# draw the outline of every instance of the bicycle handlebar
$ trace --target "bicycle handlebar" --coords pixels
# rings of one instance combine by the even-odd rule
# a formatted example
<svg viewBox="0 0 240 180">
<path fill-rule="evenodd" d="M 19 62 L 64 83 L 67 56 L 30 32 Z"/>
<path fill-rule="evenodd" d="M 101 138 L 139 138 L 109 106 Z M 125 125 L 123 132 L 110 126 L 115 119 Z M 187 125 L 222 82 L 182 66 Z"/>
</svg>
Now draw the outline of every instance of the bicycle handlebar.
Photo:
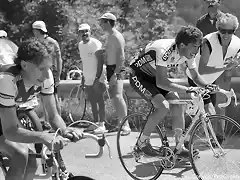
<svg viewBox="0 0 240 180">
<path fill-rule="evenodd" d="M 200 90 L 198 94 L 196 95 L 197 94 L 193 92 L 191 93 L 190 94 L 192 99 L 198 98 L 200 95 L 201 97 L 209 93 L 213 93 L 220 92 L 220 93 L 225 95 L 227 97 L 227 101 L 224 103 L 218 104 L 219 109 L 220 108 L 227 107 L 231 102 L 231 98 L 234 97 L 234 104 L 236 107 L 238 103 L 237 102 L 237 98 L 235 93 L 233 89 L 230 89 L 230 91 L 225 90 L 220 88 L 213 90 L 215 91 L 208 90 L 210 89 L 200 88 Z"/>
<path fill-rule="evenodd" d="M 219 92 L 226 95 L 227 99 L 227 102 L 225 103 L 218 104 L 219 109 L 220 108 L 227 107 L 231 102 L 231 98 L 234 97 L 234 105 L 237 106 L 237 98 L 235 93 L 233 89 L 229 90 L 231 91 L 225 91 L 227 90 L 220 89 Z"/>
<path fill-rule="evenodd" d="M 37 179 L 46 179 L 51 177 L 53 172 L 53 168 L 57 168 L 56 169 L 60 166 L 59 165 L 55 157 L 54 150 L 50 151 L 50 155 L 47 154 L 48 149 L 47 146 L 44 145 L 41 153 L 41 157 L 47 164 L 47 170 L 45 174 L 36 174 L 34 178 Z M 101 138 L 97 136 L 89 133 L 83 133 L 83 138 L 81 139 L 90 138 L 94 140 L 98 143 L 99 147 L 99 149 L 98 153 L 94 154 L 86 154 L 85 157 L 88 158 L 98 158 L 102 156 L 103 154 L 103 149 L 105 144 L 107 145 L 109 153 L 109 158 L 111 158 L 112 159 L 110 146 L 108 140 L 106 139 L 104 133 Z M 69 137 L 67 137 L 71 140 L 73 138 Z"/>
</svg>

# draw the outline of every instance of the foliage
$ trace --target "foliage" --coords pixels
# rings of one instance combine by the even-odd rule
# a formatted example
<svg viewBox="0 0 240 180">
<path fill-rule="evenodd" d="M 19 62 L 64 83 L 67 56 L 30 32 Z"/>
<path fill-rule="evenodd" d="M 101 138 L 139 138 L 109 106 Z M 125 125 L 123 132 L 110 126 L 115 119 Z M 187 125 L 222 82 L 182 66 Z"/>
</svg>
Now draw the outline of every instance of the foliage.
<svg viewBox="0 0 240 180">
<path fill-rule="evenodd" d="M 53 0 L 17 0 L 10 2 L 7 0 L 0 0 L 1 4 L 0 11 L 0 27 L 8 32 L 9 38 L 18 44 L 25 38 L 32 36 L 31 29 L 31 24 L 36 20 L 42 20 L 46 23 L 49 34 L 59 42 L 62 52 L 62 56 L 64 61 L 63 68 L 63 78 L 71 65 L 77 63 L 80 58 L 78 54 L 77 45 L 78 40 L 76 31 L 79 24 L 84 22 L 89 24 L 92 29 L 92 35 L 102 42 L 105 42 L 107 36 L 102 31 L 98 23 L 98 19 L 104 12 L 109 11 L 116 15 L 118 17 L 116 26 L 123 34 L 126 40 L 126 65 L 127 65 L 132 56 L 138 51 L 139 47 L 143 47 L 147 42 L 160 38 L 173 37 L 175 32 L 175 27 L 171 25 L 176 7 L 175 9 L 176 0 L 90 0 L 61 0 L 57 1 Z"/>
</svg>

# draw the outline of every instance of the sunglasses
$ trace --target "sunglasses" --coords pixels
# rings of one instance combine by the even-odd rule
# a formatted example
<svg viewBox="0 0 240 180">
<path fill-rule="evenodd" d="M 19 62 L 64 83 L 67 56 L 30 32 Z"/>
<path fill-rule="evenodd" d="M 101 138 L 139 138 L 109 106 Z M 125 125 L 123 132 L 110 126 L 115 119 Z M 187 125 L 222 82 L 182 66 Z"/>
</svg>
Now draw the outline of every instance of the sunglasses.
<svg viewBox="0 0 240 180">
<path fill-rule="evenodd" d="M 235 33 L 235 29 L 228 29 L 218 28 L 218 31 L 222 34 L 234 34 Z"/>
<path fill-rule="evenodd" d="M 85 33 L 89 32 L 89 30 L 79 30 L 78 33 Z"/>
</svg>

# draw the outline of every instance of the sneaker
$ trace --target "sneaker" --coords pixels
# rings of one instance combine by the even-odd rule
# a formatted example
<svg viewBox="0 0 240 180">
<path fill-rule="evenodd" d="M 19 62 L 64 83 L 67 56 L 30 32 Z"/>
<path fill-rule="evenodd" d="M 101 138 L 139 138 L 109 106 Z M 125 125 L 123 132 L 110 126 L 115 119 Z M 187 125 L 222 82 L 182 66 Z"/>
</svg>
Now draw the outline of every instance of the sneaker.
<svg viewBox="0 0 240 180">
<path fill-rule="evenodd" d="M 121 136 L 126 136 L 130 134 L 131 132 L 131 128 L 128 126 L 124 126 L 122 127 Z"/>
<path fill-rule="evenodd" d="M 92 131 L 96 134 L 100 134 L 108 132 L 107 131 L 104 123 L 97 123 L 98 127 L 98 128 L 94 130 Z"/>
<path fill-rule="evenodd" d="M 136 149 L 142 151 L 145 155 L 153 157 L 160 156 L 161 156 L 161 153 L 153 148 L 150 143 L 150 141 L 151 140 L 147 139 L 143 142 L 142 143 L 139 139 L 134 149 Z"/>
</svg>

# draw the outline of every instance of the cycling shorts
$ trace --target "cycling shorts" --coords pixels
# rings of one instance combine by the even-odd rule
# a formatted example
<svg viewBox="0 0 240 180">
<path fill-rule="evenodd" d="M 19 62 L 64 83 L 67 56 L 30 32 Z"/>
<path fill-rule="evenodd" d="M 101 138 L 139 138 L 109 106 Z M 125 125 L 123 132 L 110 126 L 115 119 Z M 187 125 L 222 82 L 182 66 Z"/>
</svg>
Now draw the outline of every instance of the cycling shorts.
<svg viewBox="0 0 240 180">
<path fill-rule="evenodd" d="M 204 98 L 204 103 L 205 105 L 211 103 L 211 101 L 214 106 L 216 105 L 216 94 L 206 94 L 210 97 L 208 98 Z M 192 79 L 188 78 L 188 82 L 189 86 L 196 87 L 197 87 L 197 86 Z M 213 85 L 215 83 L 214 81 Z"/>
<path fill-rule="evenodd" d="M 155 96 L 159 94 L 161 94 L 165 97 L 169 92 L 169 91 L 157 87 L 156 82 L 156 78 L 154 77 L 152 77 L 146 74 L 140 70 L 136 71 L 133 70 L 132 73 L 130 73 L 129 79 L 131 87 L 144 99 L 147 101 L 151 101 L 151 99 Z"/>
</svg>

